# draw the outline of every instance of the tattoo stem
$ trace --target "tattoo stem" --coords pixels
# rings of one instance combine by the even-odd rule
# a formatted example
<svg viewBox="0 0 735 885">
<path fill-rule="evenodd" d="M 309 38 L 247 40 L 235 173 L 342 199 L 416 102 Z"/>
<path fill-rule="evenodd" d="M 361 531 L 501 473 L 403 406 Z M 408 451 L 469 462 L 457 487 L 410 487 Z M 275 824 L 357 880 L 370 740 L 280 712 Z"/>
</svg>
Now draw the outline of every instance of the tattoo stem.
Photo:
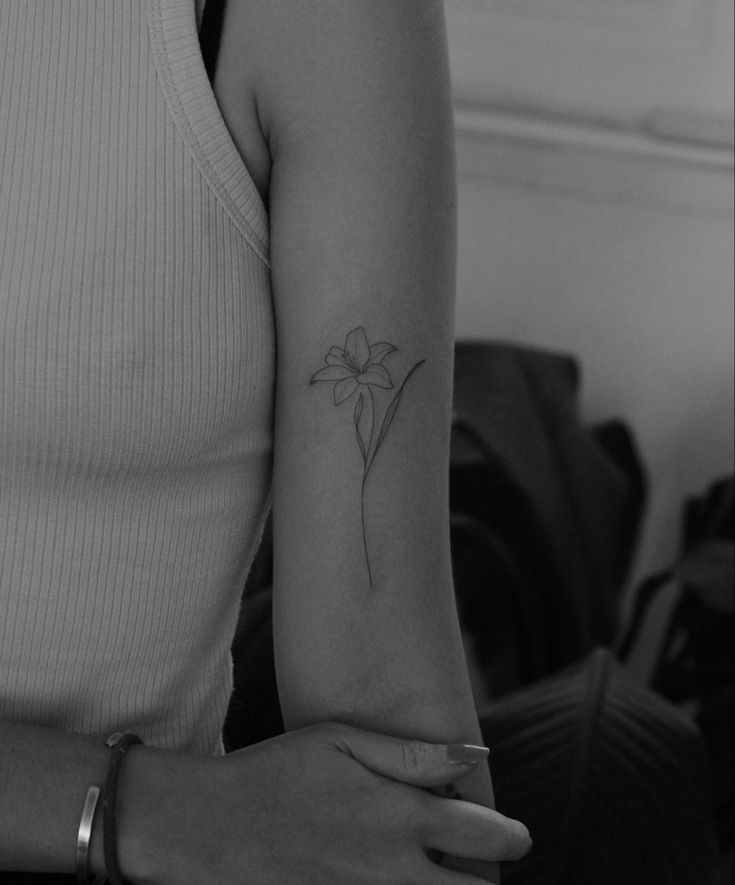
<svg viewBox="0 0 735 885">
<path fill-rule="evenodd" d="M 372 464 L 372 459 L 371 455 L 373 446 L 374 436 L 375 414 L 375 399 L 372 387 L 368 386 L 370 401 L 370 437 L 364 461 L 364 470 L 361 488 L 361 504 L 362 528 L 365 557 L 370 587 L 373 587 L 372 575 L 367 544 L 365 512 L 365 487 L 369 471 Z"/>
<path fill-rule="evenodd" d="M 365 473 L 362 480 L 361 501 L 362 523 L 362 528 L 363 538 L 365 557 L 370 587 L 373 587 L 372 575 L 371 570 L 367 545 L 365 514 L 365 486 L 367 478 L 367 473 Z"/>
<path fill-rule="evenodd" d="M 371 408 L 370 413 L 370 434 L 365 463 L 364 478 L 366 478 L 370 468 L 372 465 L 372 452 L 374 439 L 375 423 L 375 415 L 376 411 L 375 406 L 375 399 L 372 387 L 368 386 L 368 391 L 370 399 L 370 404 Z"/>
</svg>

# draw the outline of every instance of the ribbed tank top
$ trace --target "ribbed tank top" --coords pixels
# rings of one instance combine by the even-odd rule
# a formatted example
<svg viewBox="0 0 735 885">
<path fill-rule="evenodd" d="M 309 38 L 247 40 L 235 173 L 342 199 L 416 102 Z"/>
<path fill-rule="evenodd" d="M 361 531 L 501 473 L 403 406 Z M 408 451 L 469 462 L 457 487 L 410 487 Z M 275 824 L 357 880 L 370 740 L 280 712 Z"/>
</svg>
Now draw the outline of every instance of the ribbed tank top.
<svg viewBox="0 0 735 885">
<path fill-rule="evenodd" d="M 269 504 L 275 352 L 266 209 L 222 119 L 202 61 L 193 0 L 1 0 L 0 5 L 0 718 L 95 734 L 131 728 L 153 746 L 207 753 L 221 752 L 221 729 L 232 687 L 230 652 L 242 590 Z"/>
</svg>

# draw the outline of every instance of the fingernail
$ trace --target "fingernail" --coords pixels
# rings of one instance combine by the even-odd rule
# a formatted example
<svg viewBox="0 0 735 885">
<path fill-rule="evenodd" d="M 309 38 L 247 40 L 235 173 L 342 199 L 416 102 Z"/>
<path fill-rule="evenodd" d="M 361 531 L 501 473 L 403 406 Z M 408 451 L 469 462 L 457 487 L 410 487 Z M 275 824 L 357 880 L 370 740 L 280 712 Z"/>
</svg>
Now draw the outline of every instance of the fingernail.
<svg viewBox="0 0 735 885">
<path fill-rule="evenodd" d="M 465 744 L 452 744 L 447 746 L 447 751 L 446 760 L 449 764 L 468 767 L 473 767 L 482 761 L 488 758 L 490 752 L 488 747 Z"/>
</svg>

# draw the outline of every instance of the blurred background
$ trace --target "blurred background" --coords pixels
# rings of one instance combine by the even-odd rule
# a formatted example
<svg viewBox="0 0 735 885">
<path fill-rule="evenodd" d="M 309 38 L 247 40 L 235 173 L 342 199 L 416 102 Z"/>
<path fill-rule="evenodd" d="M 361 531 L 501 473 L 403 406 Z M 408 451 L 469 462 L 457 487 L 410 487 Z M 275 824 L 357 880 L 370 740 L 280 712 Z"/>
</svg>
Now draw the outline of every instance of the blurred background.
<svg viewBox="0 0 735 885">
<path fill-rule="evenodd" d="M 668 563 L 677 549 L 681 501 L 700 491 L 716 476 L 732 471 L 733 458 L 733 0 L 446 0 L 456 119 L 459 201 L 458 338 L 508 339 L 576 355 L 582 369 L 581 410 L 589 421 L 621 415 L 634 431 L 649 478 L 647 510 L 630 584 Z"/>
<path fill-rule="evenodd" d="M 458 340 L 451 484 L 455 581 L 467 652 L 486 741 L 494 748 L 497 806 L 525 820 L 536 837 L 534 853 L 505 873 L 510 885 L 539 882 L 724 883 L 733 881 L 735 651 L 733 537 L 733 0 L 445 0 L 454 96 L 459 193 Z"/>
</svg>

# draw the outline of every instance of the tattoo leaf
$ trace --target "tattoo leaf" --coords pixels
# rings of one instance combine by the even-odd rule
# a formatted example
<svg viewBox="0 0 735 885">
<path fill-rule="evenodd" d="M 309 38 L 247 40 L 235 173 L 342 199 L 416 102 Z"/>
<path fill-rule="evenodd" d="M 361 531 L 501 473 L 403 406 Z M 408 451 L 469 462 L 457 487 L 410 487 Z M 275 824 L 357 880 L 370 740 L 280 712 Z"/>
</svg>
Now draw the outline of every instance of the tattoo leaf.
<svg viewBox="0 0 735 885">
<path fill-rule="evenodd" d="M 422 359 L 412 367 L 388 407 L 385 414 L 381 428 L 379 432 L 368 470 L 374 461 L 376 455 L 391 425 L 396 413 L 402 393 L 407 383 L 416 370 L 426 361 Z"/>
</svg>

